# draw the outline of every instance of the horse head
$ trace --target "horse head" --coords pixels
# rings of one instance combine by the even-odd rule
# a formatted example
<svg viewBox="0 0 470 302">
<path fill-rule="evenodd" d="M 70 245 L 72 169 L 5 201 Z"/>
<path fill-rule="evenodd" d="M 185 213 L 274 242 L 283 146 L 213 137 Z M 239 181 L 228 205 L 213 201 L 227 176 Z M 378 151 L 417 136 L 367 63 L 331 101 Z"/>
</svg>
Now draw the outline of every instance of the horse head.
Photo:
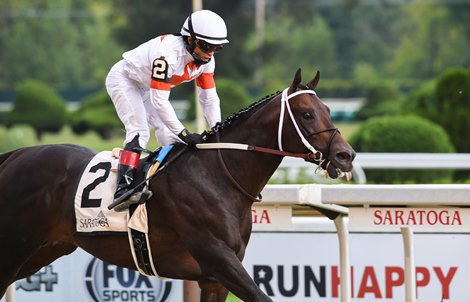
<svg viewBox="0 0 470 302">
<path fill-rule="evenodd" d="M 342 136 L 339 131 L 334 125 L 332 121 L 329 108 L 324 104 L 316 94 L 315 90 L 320 78 L 320 74 L 318 71 L 313 79 L 305 85 L 301 83 L 301 69 L 299 68 L 294 77 L 292 84 L 287 88 L 282 93 L 278 140 L 279 140 L 279 149 L 292 152 L 302 152 L 307 148 L 316 157 L 308 160 L 317 164 L 323 169 L 327 171 L 329 177 L 336 178 L 352 170 L 352 162 L 355 157 L 355 152 Z M 346 174 L 349 178 L 350 173 Z"/>
</svg>

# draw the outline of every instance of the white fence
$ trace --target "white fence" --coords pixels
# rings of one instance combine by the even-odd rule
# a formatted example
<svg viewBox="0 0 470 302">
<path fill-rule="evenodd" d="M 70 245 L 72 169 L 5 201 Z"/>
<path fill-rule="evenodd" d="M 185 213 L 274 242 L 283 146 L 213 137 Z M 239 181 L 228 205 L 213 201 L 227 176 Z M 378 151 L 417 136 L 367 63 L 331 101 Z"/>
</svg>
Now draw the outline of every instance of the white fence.
<svg viewBox="0 0 470 302">
<path fill-rule="evenodd" d="M 362 184 L 366 183 L 366 175 L 363 169 L 470 169 L 470 153 L 358 153 L 354 161 L 353 178 L 356 183 Z M 321 182 L 322 180 L 315 175 L 315 169 L 313 165 L 300 159 L 285 157 L 276 173 L 286 173 L 289 180 L 294 180 L 302 169 L 311 177 Z"/>
</svg>

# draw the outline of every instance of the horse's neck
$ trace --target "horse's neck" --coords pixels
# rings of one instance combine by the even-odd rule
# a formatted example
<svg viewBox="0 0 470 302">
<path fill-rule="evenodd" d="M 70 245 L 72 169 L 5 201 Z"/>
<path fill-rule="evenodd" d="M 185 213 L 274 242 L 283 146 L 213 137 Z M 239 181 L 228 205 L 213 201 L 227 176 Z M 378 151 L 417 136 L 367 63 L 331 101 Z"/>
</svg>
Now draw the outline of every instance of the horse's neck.
<svg viewBox="0 0 470 302">
<path fill-rule="evenodd" d="M 222 156 L 231 174 L 240 184 L 244 188 L 251 193 L 258 193 L 266 184 L 282 161 L 283 157 L 254 151 L 231 151 L 229 154 L 223 151 Z M 255 115 L 250 118 L 240 127 L 232 129 L 219 138 L 221 142 L 232 143 L 239 143 L 273 149 L 278 149 L 277 134 L 277 123 L 273 121 L 273 116 L 270 121 Z"/>
<path fill-rule="evenodd" d="M 228 170 L 223 173 L 229 173 L 232 178 L 246 191 L 253 196 L 256 196 L 262 190 L 277 168 L 282 160 L 282 156 L 273 155 L 251 151 L 221 151 L 222 159 Z"/>
</svg>

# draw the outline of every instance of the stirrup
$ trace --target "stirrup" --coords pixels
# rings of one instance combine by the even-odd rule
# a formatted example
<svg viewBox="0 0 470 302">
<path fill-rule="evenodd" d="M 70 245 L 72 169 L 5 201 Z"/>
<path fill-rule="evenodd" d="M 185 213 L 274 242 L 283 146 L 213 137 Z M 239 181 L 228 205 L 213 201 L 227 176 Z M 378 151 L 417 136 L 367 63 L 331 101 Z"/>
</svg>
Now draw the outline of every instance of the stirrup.
<svg viewBox="0 0 470 302">
<path fill-rule="evenodd" d="M 141 204 L 145 202 L 147 200 L 153 195 L 152 191 L 148 190 L 144 190 L 144 191 L 137 192 L 133 194 L 128 198 L 126 200 L 122 201 L 116 205 L 115 205 L 110 209 L 114 209 L 114 211 L 118 212 L 122 212 L 128 209 L 131 205 L 136 204 Z"/>
</svg>

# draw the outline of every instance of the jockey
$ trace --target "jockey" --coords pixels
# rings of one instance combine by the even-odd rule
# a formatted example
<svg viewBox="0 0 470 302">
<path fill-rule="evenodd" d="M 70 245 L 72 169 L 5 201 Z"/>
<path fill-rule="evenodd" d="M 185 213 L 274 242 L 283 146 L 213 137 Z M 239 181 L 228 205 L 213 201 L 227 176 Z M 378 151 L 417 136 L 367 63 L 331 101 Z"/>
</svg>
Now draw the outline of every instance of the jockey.
<svg viewBox="0 0 470 302">
<path fill-rule="evenodd" d="M 140 158 L 141 150 L 146 148 L 150 137 L 149 130 L 149 125 L 155 129 L 155 135 L 160 144 L 164 146 L 181 141 L 187 144 L 192 145 L 203 142 L 202 136 L 197 133 L 190 133 L 179 120 L 169 100 L 171 89 L 184 82 L 195 80 L 200 104 L 203 113 L 211 128 L 221 120 L 220 101 L 216 91 L 214 77 L 215 63 L 214 54 L 222 49 L 227 40 L 227 30 L 224 20 L 214 12 L 207 10 L 201 10 L 193 13 L 186 18 L 179 34 L 169 34 L 156 37 L 123 54 L 123 58 L 112 67 L 106 79 L 106 87 L 116 109 L 118 115 L 125 127 L 126 135 L 118 166 L 118 182 L 115 200 L 127 192 L 132 181 Z"/>
</svg>

